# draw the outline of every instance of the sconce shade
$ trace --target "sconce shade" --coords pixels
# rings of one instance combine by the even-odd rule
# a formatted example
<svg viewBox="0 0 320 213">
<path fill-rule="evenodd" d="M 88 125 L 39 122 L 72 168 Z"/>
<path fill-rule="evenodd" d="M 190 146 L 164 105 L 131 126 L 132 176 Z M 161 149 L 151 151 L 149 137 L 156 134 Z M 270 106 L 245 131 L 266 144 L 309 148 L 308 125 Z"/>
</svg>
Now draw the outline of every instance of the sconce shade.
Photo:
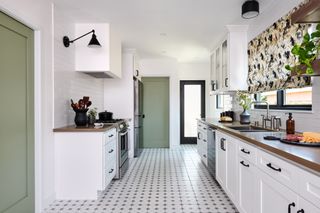
<svg viewBox="0 0 320 213">
<path fill-rule="evenodd" d="M 95 33 L 93 33 L 92 37 L 88 45 L 88 47 L 94 48 L 101 47 L 101 45 L 97 39 Z"/>
<path fill-rule="evenodd" d="M 254 0 L 247 0 L 247 1 L 243 3 L 242 8 L 242 17 L 245 19 L 250 19 L 255 17 L 259 15 L 259 2 L 258 2 Z"/>
</svg>

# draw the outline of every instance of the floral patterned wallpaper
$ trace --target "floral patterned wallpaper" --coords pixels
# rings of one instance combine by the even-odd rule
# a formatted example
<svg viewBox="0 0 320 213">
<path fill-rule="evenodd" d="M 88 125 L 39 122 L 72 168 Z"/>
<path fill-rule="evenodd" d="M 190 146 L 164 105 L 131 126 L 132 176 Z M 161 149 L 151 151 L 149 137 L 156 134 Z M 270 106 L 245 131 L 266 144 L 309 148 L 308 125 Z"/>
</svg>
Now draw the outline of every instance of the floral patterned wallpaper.
<svg viewBox="0 0 320 213">
<path fill-rule="evenodd" d="M 291 24 L 290 17 L 291 15 L 299 6 L 291 11 L 254 39 L 249 42 L 248 52 L 249 60 L 248 82 L 249 88 L 249 92 L 254 93 L 259 92 L 276 90 L 288 88 L 295 88 L 309 86 L 311 83 L 310 77 L 290 77 L 290 71 L 285 69 L 285 64 L 294 64 L 295 58 L 291 53 L 291 49 L 296 43 L 300 43 L 304 34 L 308 29 L 310 25 L 306 24 Z"/>
</svg>

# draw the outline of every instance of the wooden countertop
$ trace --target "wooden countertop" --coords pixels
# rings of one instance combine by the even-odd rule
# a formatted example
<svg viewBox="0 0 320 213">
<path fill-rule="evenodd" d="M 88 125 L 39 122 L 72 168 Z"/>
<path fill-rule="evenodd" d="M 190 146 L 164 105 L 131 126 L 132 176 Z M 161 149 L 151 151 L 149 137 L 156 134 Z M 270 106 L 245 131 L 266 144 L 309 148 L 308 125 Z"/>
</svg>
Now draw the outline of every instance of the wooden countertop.
<svg viewBox="0 0 320 213">
<path fill-rule="evenodd" d="M 265 140 L 263 137 L 268 135 L 277 137 L 284 138 L 286 134 L 285 132 L 241 132 L 228 128 L 228 126 L 239 126 L 240 124 L 239 122 L 229 123 L 220 123 L 214 119 L 207 118 L 205 119 L 198 119 L 201 121 L 212 127 L 239 138 L 246 142 L 269 152 L 277 155 L 285 159 L 290 161 L 296 165 L 303 168 L 308 170 L 313 173 L 320 176 L 320 147 L 309 147 L 293 145 L 283 143 L 279 141 L 275 141 Z"/>
<path fill-rule="evenodd" d="M 101 128 L 94 128 L 94 126 L 76 127 L 75 125 L 67 126 L 59 128 L 57 128 L 53 129 L 53 132 L 105 132 L 113 128 L 115 128 L 117 127 L 117 123 L 113 124 L 106 124 Z"/>
</svg>

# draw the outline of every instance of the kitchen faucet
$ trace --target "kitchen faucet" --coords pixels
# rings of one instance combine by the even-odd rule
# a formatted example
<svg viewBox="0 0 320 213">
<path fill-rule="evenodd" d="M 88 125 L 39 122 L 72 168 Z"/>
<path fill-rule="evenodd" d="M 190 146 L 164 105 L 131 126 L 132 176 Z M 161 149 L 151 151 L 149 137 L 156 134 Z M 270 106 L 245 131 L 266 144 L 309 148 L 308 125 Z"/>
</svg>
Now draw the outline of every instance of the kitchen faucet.
<svg viewBox="0 0 320 213">
<path fill-rule="evenodd" d="M 267 127 L 267 121 L 271 122 L 270 123 L 270 128 L 272 128 L 272 120 L 273 119 L 269 118 L 269 103 L 266 101 L 254 101 L 250 104 L 252 105 L 253 104 L 263 104 L 263 103 L 267 105 L 267 113 L 265 118 L 265 115 L 261 115 L 262 117 L 262 127 L 265 128 Z"/>
</svg>

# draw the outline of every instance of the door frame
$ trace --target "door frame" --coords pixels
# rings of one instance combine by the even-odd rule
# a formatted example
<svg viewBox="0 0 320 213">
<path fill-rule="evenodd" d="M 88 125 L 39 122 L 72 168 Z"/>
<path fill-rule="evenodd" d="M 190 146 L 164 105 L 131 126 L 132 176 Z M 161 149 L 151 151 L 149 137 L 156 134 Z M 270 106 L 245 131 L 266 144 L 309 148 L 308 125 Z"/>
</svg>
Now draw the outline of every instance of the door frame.
<svg viewBox="0 0 320 213">
<path fill-rule="evenodd" d="M 42 120 L 42 105 L 41 107 L 42 99 L 42 88 L 41 81 L 42 77 L 41 70 L 42 70 L 41 66 L 43 65 L 42 58 L 41 50 L 42 48 L 41 41 L 43 37 L 42 34 L 41 26 L 37 26 L 32 19 L 29 20 L 17 11 L 11 10 L 13 9 L 8 9 L 0 5 L 0 11 L 33 30 L 34 34 L 34 97 L 34 152 L 34 179 L 35 177 L 34 183 L 35 191 L 34 189 L 35 197 L 35 213 L 41 213 L 43 209 L 42 200 L 43 200 L 42 185 L 42 144 L 41 142 L 43 127 L 41 120 Z M 51 71 L 51 75 L 53 75 L 53 69 L 49 71 Z M 51 197 L 50 202 L 55 198 Z M 53 64 L 53 55 L 51 58 Z M 53 37 L 51 40 L 53 41 Z M 53 84 L 53 78 L 52 81 Z"/>
<path fill-rule="evenodd" d="M 185 125 L 184 118 L 184 86 L 187 85 L 200 85 L 201 87 L 201 118 L 204 118 L 206 115 L 205 109 L 206 105 L 206 97 L 205 92 L 206 90 L 205 85 L 206 81 L 204 80 L 180 80 L 180 144 L 192 144 L 196 144 L 196 137 L 190 137 L 188 138 L 184 137 L 184 123 Z"/>
</svg>

